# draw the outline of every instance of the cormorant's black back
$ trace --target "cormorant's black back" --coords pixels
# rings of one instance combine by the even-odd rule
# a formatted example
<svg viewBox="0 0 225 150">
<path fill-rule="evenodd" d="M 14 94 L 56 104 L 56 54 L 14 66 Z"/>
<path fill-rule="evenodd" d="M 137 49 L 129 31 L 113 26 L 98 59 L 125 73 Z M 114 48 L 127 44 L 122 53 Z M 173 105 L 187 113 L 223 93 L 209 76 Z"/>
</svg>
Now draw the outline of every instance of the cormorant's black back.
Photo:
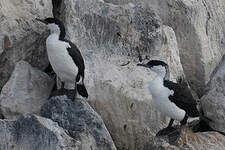
<svg viewBox="0 0 225 150">
<path fill-rule="evenodd" d="M 164 81 L 164 86 L 174 91 L 174 94 L 169 96 L 169 99 L 173 102 L 180 108 L 184 110 L 185 110 L 188 115 L 188 116 L 193 117 L 198 117 L 199 115 L 199 113 L 197 109 L 197 103 L 195 99 L 193 97 L 188 87 L 183 85 L 178 84 L 171 81 L 165 80 Z"/>
<path fill-rule="evenodd" d="M 69 54 L 72 58 L 78 68 L 78 72 L 76 80 L 78 82 L 80 80 L 80 76 L 82 76 L 84 79 L 84 73 L 85 67 L 84 60 L 79 50 L 76 46 L 76 45 L 71 42 L 71 41 L 64 39 L 63 41 L 67 42 L 72 47 L 68 48 L 67 49 L 67 50 Z"/>
</svg>

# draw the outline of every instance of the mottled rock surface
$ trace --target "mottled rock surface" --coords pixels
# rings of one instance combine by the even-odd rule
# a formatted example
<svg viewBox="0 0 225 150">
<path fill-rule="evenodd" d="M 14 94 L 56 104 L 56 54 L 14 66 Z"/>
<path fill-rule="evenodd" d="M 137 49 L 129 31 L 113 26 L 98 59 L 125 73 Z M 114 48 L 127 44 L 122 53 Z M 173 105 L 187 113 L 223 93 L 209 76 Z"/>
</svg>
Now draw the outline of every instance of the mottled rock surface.
<svg viewBox="0 0 225 150">
<path fill-rule="evenodd" d="M 179 77 L 184 76 L 179 56 L 179 51 L 177 45 L 175 34 L 171 28 L 167 26 L 163 26 L 160 20 L 155 12 L 148 8 L 142 3 L 136 6 L 131 4 L 125 5 L 115 5 L 96 0 L 89 0 L 85 1 L 77 0 L 69 0 L 62 2 L 65 8 L 62 17 L 65 23 L 68 37 L 79 47 L 85 59 L 86 67 L 85 83 L 89 93 L 89 102 L 102 117 L 118 149 L 131 149 L 129 150 L 144 149 L 145 144 L 152 143 L 155 133 L 167 123 L 167 119 L 158 112 L 152 103 L 152 99 L 148 89 L 148 82 L 154 78 L 155 74 L 147 69 L 141 67 L 137 67 L 138 60 L 146 61 L 157 58 L 168 62 L 171 71 L 171 79 L 175 80 Z"/>
<path fill-rule="evenodd" d="M 224 48 L 225 50 L 225 23 L 224 25 L 225 17 L 224 19 L 225 11 L 225 0 L 213 0 L 215 1 L 207 0 L 192 1 L 182 0 L 150 0 L 148 2 L 150 7 L 158 12 L 164 24 L 165 24 L 173 28 L 176 34 L 178 45 L 180 52 L 181 61 L 184 69 L 185 74 L 191 85 L 198 93 L 200 95 L 204 94 L 204 90 L 212 75 L 214 70 L 221 61 L 222 58 L 225 53 Z"/>
<path fill-rule="evenodd" d="M 99 54 L 93 53 L 86 56 L 86 57 L 91 59 L 86 61 L 87 67 L 85 83 L 89 93 L 90 93 L 89 102 L 102 117 L 107 127 L 111 134 L 118 149 L 129 149 L 134 150 L 139 149 L 143 149 L 145 145 L 152 142 L 156 132 L 163 127 L 164 127 L 167 122 L 166 118 L 157 111 L 152 103 L 152 99 L 150 94 L 148 90 L 148 85 L 149 81 L 156 77 L 154 73 L 144 68 L 135 66 L 137 64 L 131 61 L 131 60 L 124 57 L 115 56 L 115 57 L 109 57 Z"/>
<path fill-rule="evenodd" d="M 50 96 L 52 88 L 53 88 L 54 82 L 48 75 L 35 68 L 34 68 L 26 62 L 25 61 L 21 61 L 16 64 L 16 65 L 14 70 L 9 80 L 3 88 L 1 92 L 0 99 L 0 110 L 4 117 L 10 119 L 15 119 L 19 117 L 19 115 L 23 114 L 32 113 L 38 114 L 40 111 L 42 105 L 47 102 L 49 96 Z"/>
<path fill-rule="evenodd" d="M 105 126 L 103 121 L 100 116 L 96 113 L 86 101 L 81 99 L 76 99 L 74 102 L 69 99 L 65 96 L 58 96 L 56 97 L 52 97 L 47 104 L 44 105 L 41 112 L 42 116 L 49 118 L 56 122 L 62 127 L 68 131 L 70 136 L 77 140 L 81 141 L 81 143 L 80 148 L 83 150 L 87 150 L 91 149 L 95 150 L 116 150 L 116 148 L 108 131 Z"/>
<path fill-rule="evenodd" d="M 192 1 L 184 0 L 141 0 L 147 6 L 154 10 L 159 15 L 162 20 L 162 23 L 171 27 L 172 27 L 176 34 L 177 41 L 180 52 L 181 61 L 184 69 L 185 74 L 190 84 L 198 93 L 201 97 L 205 92 L 205 88 L 207 84 L 210 80 L 211 75 L 217 66 L 220 62 L 225 53 L 224 48 L 225 50 L 225 23 L 224 25 L 225 19 L 225 0 L 190 0 Z M 105 2 L 114 4 L 118 5 L 121 4 L 125 5 L 131 3 L 135 5 L 139 3 L 141 1 L 134 0 L 104 0 Z"/>
<path fill-rule="evenodd" d="M 23 60 L 27 61 L 32 65 L 40 69 L 44 69 L 48 65 L 48 61 L 45 48 L 45 41 L 47 32 L 46 27 L 41 26 L 40 24 L 33 19 L 38 18 L 43 18 L 47 17 L 52 16 L 52 5 L 50 0 L 24 0 L 20 1 L 16 0 L 1 0 L 0 3 L 0 64 L 0 90 L 8 80 L 13 70 L 15 63 L 19 61 L 19 60 Z"/>
<path fill-rule="evenodd" d="M 210 126 L 214 129 L 225 133 L 225 59 L 219 66 L 217 71 L 212 78 L 209 85 L 209 90 L 206 95 L 204 95 L 201 99 L 202 106 L 206 116 L 212 120 L 214 121 L 210 123 Z"/>
<path fill-rule="evenodd" d="M 180 139 L 174 144 L 176 145 L 170 145 L 168 142 L 166 138 L 155 138 L 154 140 L 154 144 L 153 146 L 149 145 L 148 147 L 146 144 L 146 150 L 170 150 L 224 150 L 225 148 L 225 137 L 219 133 L 215 132 L 204 132 L 194 133 L 187 128 L 186 128 L 182 131 Z"/>
<path fill-rule="evenodd" d="M 158 54 L 161 48 L 163 41 L 162 26 L 161 21 L 157 14 L 147 7 L 142 3 L 136 6 L 134 5 L 126 5 L 122 6 L 109 4 L 104 2 L 100 0 L 85 0 L 87 1 L 79 0 L 69 0 L 63 2 L 64 11 L 62 13 L 62 17 L 66 25 L 67 31 L 69 31 L 68 36 L 72 41 L 76 43 L 78 47 L 82 50 L 89 50 L 102 51 L 108 55 L 113 54 L 117 54 L 127 56 L 136 56 L 137 59 L 140 54 L 144 59 L 146 55 L 149 56 L 153 56 Z"/>
<path fill-rule="evenodd" d="M 21 116 L 18 120 L 14 121 L 4 120 L 0 120 L 0 149 L 3 150 L 78 150 L 79 148 L 80 142 L 73 139 L 69 136 L 68 135 L 65 130 L 58 126 L 58 124 L 49 119 L 41 117 L 34 115 L 24 115 L 26 116 Z"/>
</svg>

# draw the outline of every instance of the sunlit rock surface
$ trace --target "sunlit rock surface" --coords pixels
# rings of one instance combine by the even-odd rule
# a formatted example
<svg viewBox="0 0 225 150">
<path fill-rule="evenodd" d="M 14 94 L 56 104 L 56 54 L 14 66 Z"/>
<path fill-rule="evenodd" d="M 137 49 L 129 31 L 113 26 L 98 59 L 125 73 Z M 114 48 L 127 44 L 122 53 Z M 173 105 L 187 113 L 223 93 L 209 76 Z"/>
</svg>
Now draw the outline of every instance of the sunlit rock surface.
<svg viewBox="0 0 225 150">
<path fill-rule="evenodd" d="M 45 41 L 47 34 L 47 28 L 42 25 L 35 20 L 35 18 L 43 18 L 52 16 L 52 5 L 50 0 L 19 0 L 1 0 L 0 3 L 0 64 L 0 91 L 9 78 L 13 70 L 16 63 L 21 60 L 24 60 L 30 63 L 30 64 L 43 70 L 48 64 L 48 61 L 45 48 Z"/>
<path fill-rule="evenodd" d="M 16 65 L 14 70 L 9 80 L 5 85 L 2 90 L 0 96 L 0 111 L 5 118 L 10 119 L 14 119 L 18 118 L 21 114 L 28 114 L 30 113 L 39 114 L 40 111 L 43 104 L 47 102 L 54 84 L 54 81 L 46 74 L 36 68 L 33 68 L 31 65 L 24 61 L 19 61 Z"/>
</svg>

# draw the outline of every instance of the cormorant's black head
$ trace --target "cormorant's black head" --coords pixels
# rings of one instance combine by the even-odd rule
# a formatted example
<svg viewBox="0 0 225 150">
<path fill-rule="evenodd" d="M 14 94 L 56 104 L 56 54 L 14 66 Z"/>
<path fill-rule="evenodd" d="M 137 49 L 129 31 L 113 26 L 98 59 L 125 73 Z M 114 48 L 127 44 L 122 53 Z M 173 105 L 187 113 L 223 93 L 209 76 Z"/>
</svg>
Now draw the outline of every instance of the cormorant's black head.
<svg viewBox="0 0 225 150">
<path fill-rule="evenodd" d="M 60 34 L 60 39 L 64 39 L 65 35 L 65 28 L 63 24 L 63 22 L 56 18 L 47 18 L 43 20 L 36 18 L 36 20 L 41 22 L 47 25 L 51 32 L 52 33 L 56 33 Z"/>
<path fill-rule="evenodd" d="M 150 69 L 155 72 L 159 75 L 164 77 L 164 79 L 169 80 L 169 73 L 168 66 L 165 62 L 158 60 L 151 60 L 146 64 L 137 64 L 137 66 L 142 66 Z"/>
<path fill-rule="evenodd" d="M 165 62 L 158 60 L 151 60 L 146 64 L 138 64 L 136 65 L 146 67 L 152 69 L 152 67 L 162 66 L 163 67 L 168 67 L 168 66 Z"/>
</svg>

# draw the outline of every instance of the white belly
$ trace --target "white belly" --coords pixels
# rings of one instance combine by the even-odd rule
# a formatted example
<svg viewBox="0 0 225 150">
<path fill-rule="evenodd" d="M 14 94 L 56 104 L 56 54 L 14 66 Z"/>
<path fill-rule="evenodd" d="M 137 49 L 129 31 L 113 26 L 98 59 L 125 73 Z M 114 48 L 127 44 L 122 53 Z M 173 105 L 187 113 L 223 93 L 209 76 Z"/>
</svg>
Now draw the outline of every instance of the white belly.
<svg viewBox="0 0 225 150">
<path fill-rule="evenodd" d="M 66 48 L 69 47 L 68 43 L 58 40 L 53 36 L 55 35 L 50 35 L 47 40 L 46 42 L 48 57 L 53 69 L 62 82 L 69 83 L 74 83 L 78 71 L 77 67 L 74 63 L 74 62 L 68 53 Z"/>
<path fill-rule="evenodd" d="M 163 81 L 160 79 L 156 79 L 151 81 L 149 86 L 151 94 L 152 94 L 153 101 L 157 109 L 162 113 L 167 116 L 176 120 L 180 121 L 184 118 L 185 114 L 185 111 L 176 106 L 173 102 L 170 101 L 168 97 L 173 94 L 173 91 L 172 91 L 167 88 L 163 86 Z"/>
</svg>

